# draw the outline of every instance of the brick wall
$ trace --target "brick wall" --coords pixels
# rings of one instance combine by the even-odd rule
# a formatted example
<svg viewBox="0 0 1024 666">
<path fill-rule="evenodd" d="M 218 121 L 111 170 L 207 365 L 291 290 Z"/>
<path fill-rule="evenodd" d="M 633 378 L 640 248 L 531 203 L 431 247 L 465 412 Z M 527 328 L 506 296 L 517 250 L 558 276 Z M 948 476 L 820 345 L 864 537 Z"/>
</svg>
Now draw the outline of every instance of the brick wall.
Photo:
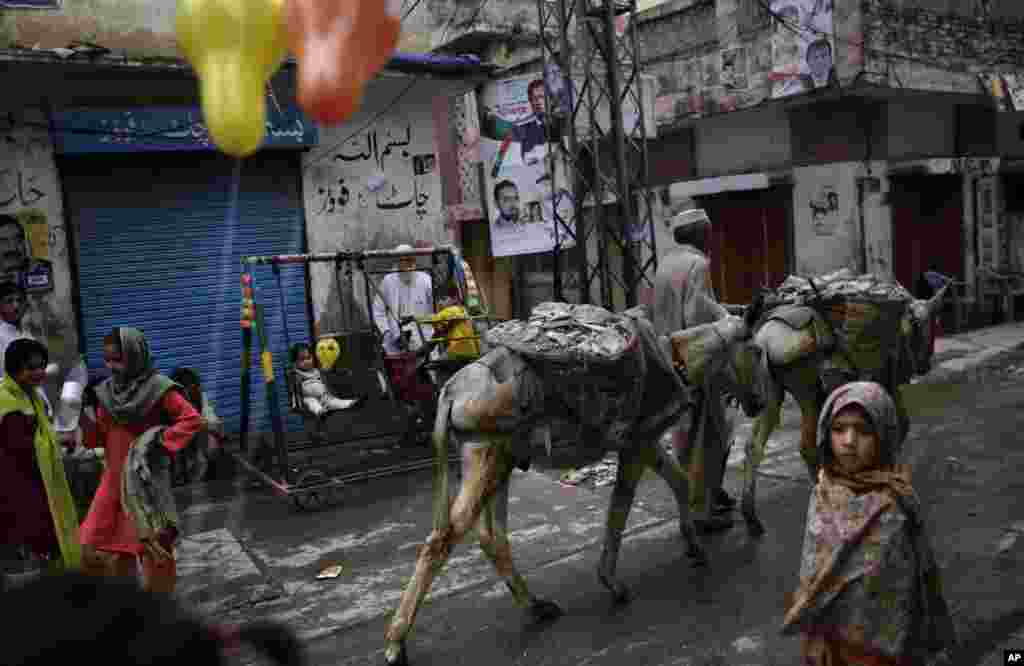
<svg viewBox="0 0 1024 666">
<path fill-rule="evenodd" d="M 1014 72 L 1024 69 L 1024 22 L 1018 18 L 1000 18 L 994 11 L 979 18 L 975 12 L 941 11 L 939 3 L 913 3 L 897 0 L 862 0 L 861 8 L 866 50 L 865 59 L 871 82 L 897 87 L 955 92 L 982 91 L 976 76 L 983 72 Z M 1008 10 L 1010 5 L 998 5 Z"/>
</svg>

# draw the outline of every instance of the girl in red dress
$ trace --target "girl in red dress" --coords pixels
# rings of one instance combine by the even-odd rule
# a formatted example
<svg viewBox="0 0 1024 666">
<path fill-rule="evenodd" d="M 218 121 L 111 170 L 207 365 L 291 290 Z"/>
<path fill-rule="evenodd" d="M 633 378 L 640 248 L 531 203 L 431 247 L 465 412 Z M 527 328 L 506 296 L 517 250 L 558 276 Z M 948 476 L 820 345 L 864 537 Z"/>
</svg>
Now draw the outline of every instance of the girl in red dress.
<svg viewBox="0 0 1024 666">
<path fill-rule="evenodd" d="M 147 339 L 139 329 L 119 327 L 104 339 L 104 360 L 113 375 L 96 388 L 98 403 L 94 425 L 84 419 L 84 445 L 89 448 L 105 447 L 106 466 L 101 482 L 80 532 L 83 549 L 83 570 L 98 575 L 133 576 L 141 568 L 143 586 L 146 590 L 169 593 L 175 588 L 176 574 L 173 545 L 178 533 L 173 528 L 163 531 L 155 541 L 140 542 L 132 517 L 124 510 L 122 502 L 122 476 L 129 451 L 138 436 L 156 426 L 165 426 L 159 437 L 163 447 L 172 454 L 185 448 L 202 426 L 201 417 L 181 392 L 181 388 L 154 368 Z"/>
</svg>

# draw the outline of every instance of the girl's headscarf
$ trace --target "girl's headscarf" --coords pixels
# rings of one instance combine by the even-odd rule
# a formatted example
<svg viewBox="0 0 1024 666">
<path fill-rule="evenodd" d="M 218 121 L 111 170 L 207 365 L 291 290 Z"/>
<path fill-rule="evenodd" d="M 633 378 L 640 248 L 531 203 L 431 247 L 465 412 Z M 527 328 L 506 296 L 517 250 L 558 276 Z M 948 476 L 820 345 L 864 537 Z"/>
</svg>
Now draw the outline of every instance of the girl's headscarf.
<svg viewBox="0 0 1024 666">
<path fill-rule="evenodd" d="M 149 344 L 141 330 L 134 328 L 117 328 L 125 368 L 124 372 L 113 376 L 105 381 L 96 388 L 97 397 L 103 407 L 119 422 L 128 423 L 143 419 L 170 388 L 182 388 L 170 379 L 158 373 L 152 362 Z"/>
<path fill-rule="evenodd" d="M 809 633 L 839 631 L 839 638 L 865 651 L 895 657 L 930 654 L 949 645 L 955 638 L 951 616 L 942 594 L 935 557 L 925 533 L 919 503 L 911 485 L 909 466 L 898 463 L 902 441 L 895 403 L 882 386 L 871 382 L 854 382 L 839 387 L 829 396 L 821 413 L 817 430 L 819 458 L 823 463 L 809 506 L 798 589 L 784 618 L 783 632 L 803 631 Z M 878 437 L 878 464 L 855 474 L 846 473 L 835 463 L 831 448 L 831 425 L 838 412 L 853 404 L 865 410 Z M 906 520 L 890 519 L 896 512 L 906 516 Z M 889 590 L 892 596 L 875 593 L 879 590 Z"/>
<path fill-rule="evenodd" d="M 872 382 L 852 382 L 835 389 L 827 400 L 820 414 L 817 429 L 818 460 L 822 462 L 822 473 L 832 482 L 846 487 L 858 494 L 871 491 L 889 490 L 897 501 L 901 503 L 915 521 L 918 517 L 918 503 L 911 485 L 910 466 L 897 463 L 901 456 L 903 444 L 899 420 L 895 404 L 888 392 L 879 384 Z M 831 448 L 831 428 L 833 419 L 845 408 L 851 406 L 859 406 L 865 411 L 878 439 L 878 464 L 868 469 L 852 475 L 845 472 L 836 464 Z"/>
</svg>

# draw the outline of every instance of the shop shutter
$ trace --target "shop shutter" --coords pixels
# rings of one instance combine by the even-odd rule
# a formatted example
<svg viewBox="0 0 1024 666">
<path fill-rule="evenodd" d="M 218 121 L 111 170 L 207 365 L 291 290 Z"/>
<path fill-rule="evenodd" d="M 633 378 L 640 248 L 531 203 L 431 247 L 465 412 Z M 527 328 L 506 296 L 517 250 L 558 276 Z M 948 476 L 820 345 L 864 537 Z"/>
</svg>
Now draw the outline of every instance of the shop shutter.
<svg viewBox="0 0 1024 666">
<path fill-rule="evenodd" d="M 196 368 L 228 431 L 238 432 L 241 412 L 240 365 L 242 350 L 240 325 L 240 257 L 250 255 L 302 253 L 306 245 L 297 153 L 267 152 L 242 161 L 235 223 L 230 213 L 235 161 L 214 153 L 141 154 L 63 158 L 59 167 L 76 240 L 82 329 L 89 368 L 102 368 L 102 338 L 117 326 L 136 326 L 147 334 L 159 371 L 167 373 L 182 365 Z M 264 304 L 270 348 L 274 354 L 279 400 L 288 431 L 301 430 L 301 420 L 288 412 L 283 370 L 287 355 L 283 313 L 271 268 L 257 267 L 257 298 Z M 282 270 L 290 342 L 309 339 L 306 267 L 285 265 Z M 272 429 L 258 359 L 253 364 L 250 431 Z"/>
</svg>

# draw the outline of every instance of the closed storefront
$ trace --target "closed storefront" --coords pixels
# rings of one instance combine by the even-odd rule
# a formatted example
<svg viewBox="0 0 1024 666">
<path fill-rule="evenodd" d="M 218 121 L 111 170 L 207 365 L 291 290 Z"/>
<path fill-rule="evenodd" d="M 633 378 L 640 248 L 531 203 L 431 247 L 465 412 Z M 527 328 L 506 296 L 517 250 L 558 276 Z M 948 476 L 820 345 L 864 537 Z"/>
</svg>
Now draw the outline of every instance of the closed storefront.
<svg viewBox="0 0 1024 666">
<path fill-rule="evenodd" d="M 733 304 L 749 304 L 762 286 L 777 287 L 789 273 L 792 260 L 792 237 L 791 214 L 792 186 L 781 185 L 764 189 L 726 192 L 698 198 L 699 205 L 706 209 L 713 222 L 708 245 L 711 255 L 711 270 L 714 287 L 721 302 Z"/>
<path fill-rule="evenodd" d="M 117 325 L 141 328 L 149 339 L 158 369 L 168 374 L 181 365 L 197 369 L 229 431 L 238 431 L 241 411 L 240 376 L 241 344 L 239 275 L 242 256 L 302 253 L 306 248 L 298 150 L 265 150 L 239 163 L 214 151 L 163 147 L 147 151 L 145 144 L 113 154 L 76 137 L 58 144 L 59 164 L 76 255 L 81 335 L 90 369 L 102 367 L 102 339 Z M 265 307 L 267 335 L 280 381 L 287 353 L 287 337 L 292 343 L 310 339 L 306 267 L 287 267 L 281 270 L 280 287 L 270 268 L 256 268 L 257 298 Z M 258 362 L 250 397 L 253 410 L 251 428 L 265 431 L 271 428 Z M 278 383 L 282 414 L 288 414 L 285 383 Z M 301 419 L 287 418 L 288 430 L 301 430 Z M 298 132 L 289 139 L 316 140 Z"/>
<path fill-rule="evenodd" d="M 958 174 L 910 175 L 893 177 L 891 203 L 892 208 L 893 270 L 896 280 L 912 291 L 919 276 L 925 271 L 933 268 L 944 274 L 964 280 L 965 268 L 963 222 L 963 177 Z"/>
</svg>

